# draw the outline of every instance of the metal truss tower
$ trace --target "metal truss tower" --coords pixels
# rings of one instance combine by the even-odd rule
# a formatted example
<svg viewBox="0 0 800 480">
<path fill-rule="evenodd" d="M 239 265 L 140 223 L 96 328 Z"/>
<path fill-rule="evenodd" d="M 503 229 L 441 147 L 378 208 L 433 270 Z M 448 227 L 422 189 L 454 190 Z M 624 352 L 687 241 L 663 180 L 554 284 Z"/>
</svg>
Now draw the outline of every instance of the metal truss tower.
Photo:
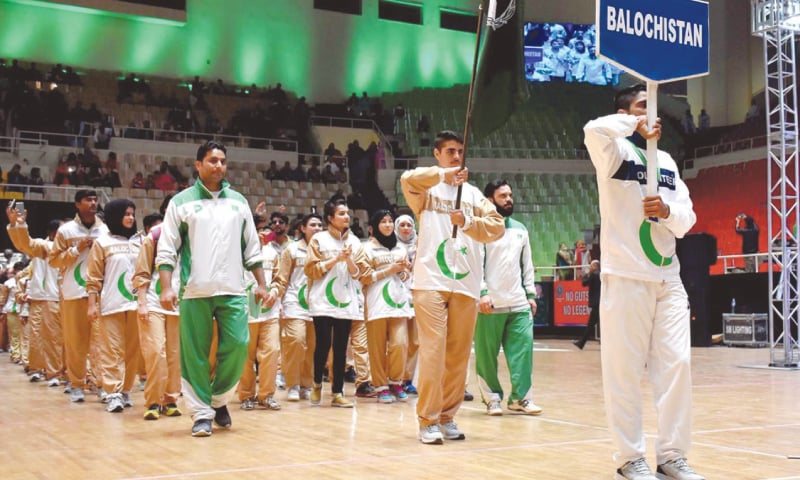
<svg viewBox="0 0 800 480">
<path fill-rule="evenodd" d="M 798 254 L 798 234 L 792 227 L 800 224 L 798 197 L 800 182 L 800 167 L 798 163 L 798 127 L 795 51 L 795 33 L 800 31 L 800 0 L 751 0 L 752 20 L 752 34 L 763 38 L 766 81 L 765 85 L 768 149 L 767 165 L 768 241 L 768 256 L 769 272 L 781 271 L 780 279 L 776 280 L 773 274 L 769 274 L 770 307 L 769 312 L 770 366 L 780 368 L 796 368 L 800 362 L 798 338 L 800 287 L 800 258 Z"/>
</svg>

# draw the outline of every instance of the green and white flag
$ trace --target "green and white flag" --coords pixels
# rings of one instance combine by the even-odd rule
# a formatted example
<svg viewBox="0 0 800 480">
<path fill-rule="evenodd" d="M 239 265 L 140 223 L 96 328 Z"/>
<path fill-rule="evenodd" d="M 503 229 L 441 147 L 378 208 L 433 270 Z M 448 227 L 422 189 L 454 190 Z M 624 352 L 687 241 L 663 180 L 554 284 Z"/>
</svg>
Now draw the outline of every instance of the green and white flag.
<svg viewBox="0 0 800 480">
<path fill-rule="evenodd" d="M 486 14 L 488 28 L 482 45 L 476 80 L 471 120 L 472 124 L 472 140 L 478 141 L 504 125 L 518 105 L 526 101 L 528 97 L 527 83 L 524 76 L 523 35 L 524 16 L 522 0 L 490 0 Z"/>
</svg>

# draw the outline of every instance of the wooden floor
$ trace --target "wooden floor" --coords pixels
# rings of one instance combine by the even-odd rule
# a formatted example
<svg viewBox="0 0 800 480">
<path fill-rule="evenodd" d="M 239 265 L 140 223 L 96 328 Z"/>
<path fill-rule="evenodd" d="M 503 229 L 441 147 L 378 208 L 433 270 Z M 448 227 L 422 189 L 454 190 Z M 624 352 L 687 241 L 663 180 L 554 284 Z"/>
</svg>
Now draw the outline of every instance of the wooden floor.
<svg viewBox="0 0 800 480">
<path fill-rule="evenodd" d="M 613 479 L 612 448 L 605 425 L 597 342 L 578 352 L 567 340 L 541 340 L 535 345 L 535 402 L 545 409 L 541 417 L 513 416 L 487 417 L 480 401 L 465 402 L 456 420 L 468 439 L 435 447 L 418 443 L 414 402 L 386 405 L 360 399 L 355 409 L 332 409 L 324 396 L 322 407 L 311 407 L 307 402 L 289 403 L 283 390 L 277 397 L 283 405 L 282 411 L 241 411 L 236 403 L 232 405 L 233 429 L 226 431 L 215 430 L 211 438 L 191 438 L 189 416 L 144 422 L 141 391 L 134 394 L 135 407 L 120 414 L 108 414 L 94 396 L 82 404 L 70 404 L 60 389 L 29 383 L 18 366 L 8 363 L 8 353 L 0 354 L 0 479 L 262 479 L 266 478 L 301 479 L 500 479 L 523 478 L 552 479 Z M 718 347 L 693 350 L 694 390 L 694 443 L 689 458 L 694 467 L 710 479 L 800 479 L 800 460 L 787 458 L 800 455 L 800 372 L 745 368 L 741 365 L 765 366 L 769 360 L 769 350 Z M 652 452 L 654 413 L 648 398 L 645 421 L 651 467 L 656 463 Z M 469 389 L 476 394 L 475 376 L 472 372 Z M 346 384 L 348 396 L 353 386 Z"/>
</svg>

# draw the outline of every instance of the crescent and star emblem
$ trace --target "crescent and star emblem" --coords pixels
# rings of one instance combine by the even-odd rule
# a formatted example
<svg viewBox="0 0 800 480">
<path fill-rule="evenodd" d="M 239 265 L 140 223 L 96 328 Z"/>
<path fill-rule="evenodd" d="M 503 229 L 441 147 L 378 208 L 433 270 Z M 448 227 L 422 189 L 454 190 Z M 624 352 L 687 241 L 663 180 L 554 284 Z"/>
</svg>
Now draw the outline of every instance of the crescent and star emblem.
<svg viewBox="0 0 800 480">
<path fill-rule="evenodd" d="M 334 294 L 333 287 L 334 283 L 338 277 L 334 277 L 327 283 L 325 291 L 326 297 L 329 303 L 335 307 L 340 308 L 345 308 L 349 306 L 352 302 L 341 302 L 336 298 Z"/>
<path fill-rule="evenodd" d="M 653 243 L 651 231 L 652 229 L 652 224 L 646 220 L 644 220 L 639 229 L 639 235 L 640 243 L 647 258 L 654 264 L 658 266 L 669 266 L 672 262 L 672 257 L 665 257 L 660 254 Z"/>
<path fill-rule="evenodd" d="M 385 302 L 392 308 L 397 309 L 401 309 L 405 306 L 405 302 L 397 303 L 393 300 L 389 292 L 389 288 L 390 284 L 388 281 L 382 289 L 382 297 Z"/>
<path fill-rule="evenodd" d="M 301 307 L 305 310 L 309 310 L 309 306 L 307 301 L 306 294 L 307 284 L 303 284 L 299 291 L 298 292 L 298 302 Z"/>
<path fill-rule="evenodd" d="M 81 275 L 80 269 L 83 263 L 84 262 L 79 262 L 75 268 L 73 274 L 74 279 L 79 286 L 84 288 L 86 287 L 86 283 L 82 276 Z"/>
<path fill-rule="evenodd" d="M 117 287 L 120 293 L 123 297 L 129 301 L 135 301 L 136 297 L 127 289 L 125 282 L 125 274 L 123 273 L 118 277 Z"/>
<path fill-rule="evenodd" d="M 449 266 L 446 261 L 446 246 L 449 239 L 445 239 L 438 247 L 436 256 L 437 264 L 444 276 L 451 279 L 460 280 L 466 277 L 471 273 L 468 269 L 466 272 L 454 272 Z M 467 249 L 465 245 L 456 252 L 466 257 L 467 255 Z"/>
</svg>

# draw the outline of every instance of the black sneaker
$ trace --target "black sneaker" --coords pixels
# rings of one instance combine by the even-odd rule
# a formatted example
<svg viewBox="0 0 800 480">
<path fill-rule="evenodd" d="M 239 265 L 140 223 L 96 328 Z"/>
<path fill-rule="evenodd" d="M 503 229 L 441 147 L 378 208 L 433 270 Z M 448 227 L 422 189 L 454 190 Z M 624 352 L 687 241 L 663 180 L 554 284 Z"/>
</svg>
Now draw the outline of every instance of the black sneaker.
<svg viewBox="0 0 800 480">
<path fill-rule="evenodd" d="M 192 429 L 192 437 L 209 437 L 212 433 L 212 424 L 211 420 L 207 419 L 201 419 L 194 422 Z"/>
<path fill-rule="evenodd" d="M 474 400 L 474 396 L 469 392 L 465 390 L 464 395 L 464 401 L 472 401 Z"/>
<path fill-rule="evenodd" d="M 221 428 L 230 428 L 232 424 L 232 421 L 226 405 L 222 407 L 214 408 L 216 413 L 214 418 L 214 422 Z"/>
<path fill-rule="evenodd" d="M 363 398 L 373 398 L 377 397 L 378 393 L 369 381 L 360 385 L 356 390 L 355 396 Z"/>
<path fill-rule="evenodd" d="M 356 379 L 356 372 L 354 368 L 353 367 L 349 367 L 345 372 L 344 377 L 344 381 L 348 383 L 355 383 Z"/>
<path fill-rule="evenodd" d="M 585 345 L 585 343 L 581 340 L 573 340 L 572 342 L 575 346 L 581 350 L 583 350 Z"/>
</svg>

